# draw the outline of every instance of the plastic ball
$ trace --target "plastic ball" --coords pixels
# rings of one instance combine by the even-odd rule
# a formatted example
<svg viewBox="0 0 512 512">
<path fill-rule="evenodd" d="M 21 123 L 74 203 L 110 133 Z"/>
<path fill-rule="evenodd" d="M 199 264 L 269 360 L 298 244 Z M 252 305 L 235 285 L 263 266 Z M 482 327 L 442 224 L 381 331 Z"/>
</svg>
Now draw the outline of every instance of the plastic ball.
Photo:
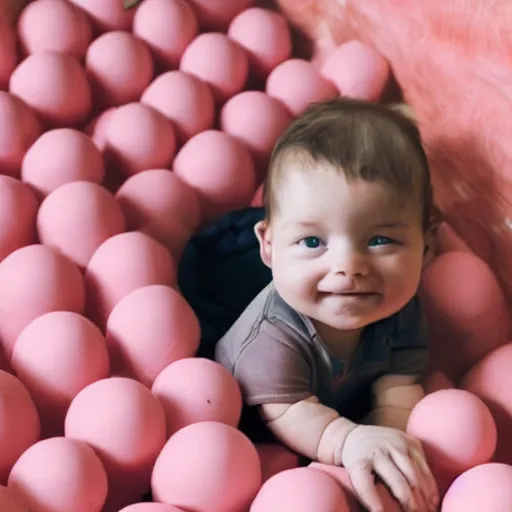
<svg viewBox="0 0 512 512">
<path fill-rule="evenodd" d="M 30 512 L 30 511 L 26 504 L 21 502 L 19 496 L 7 487 L 4 486 L 0 486 L 0 509 L 3 512 Z"/>
<path fill-rule="evenodd" d="M 90 137 L 77 130 L 65 128 L 48 131 L 39 137 L 26 153 L 22 163 L 21 174 L 22 180 L 36 190 L 41 196 L 45 196 L 64 184 L 77 181 L 87 181 L 98 184 L 102 182 L 105 174 L 105 170 L 102 155 Z"/>
<path fill-rule="evenodd" d="M 165 169 L 154 169 L 139 173 L 129 178 L 118 190 L 116 198 L 121 207 L 127 222 L 128 229 L 137 230 L 148 234 L 170 248 L 173 255 L 178 260 L 185 245 L 193 233 L 197 231 L 202 221 L 202 213 L 196 192 L 173 172 Z"/>
<path fill-rule="evenodd" d="M 114 113 L 117 109 L 117 107 L 112 107 L 106 110 L 105 110 L 89 122 L 85 128 L 84 131 L 92 140 L 101 153 L 107 148 L 107 141 L 106 137 L 108 125 Z"/>
<path fill-rule="evenodd" d="M 212 32 L 198 35 L 188 46 L 183 53 L 180 63 L 180 70 L 195 76 L 210 85 L 218 101 L 223 102 L 232 96 L 242 91 L 247 81 L 249 73 L 249 67 L 248 58 L 244 50 L 236 43 L 221 33 Z"/>
<path fill-rule="evenodd" d="M 0 20 L 0 89 L 7 89 L 10 77 L 17 64 L 18 60 L 17 43 L 15 34 L 7 20 Z"/>
<path fill-rule="evenodd" d="M 42 128 L 33 110 L 22 101 L 15 96 L 0 90 L 0 173 L 11 176 L 16 178 L 20 178 L 20 169 L 24 155 L 30 147 L 42 133 Z"/>
<path fill-rule="evenodd" d="M 155 379 L 166 366 L 181 359 L 194 356 L 199 346 L 200 334 L 200 326 L 193 310 L 182 296 L 170 286 L 154 285 L 137 289 L 120 300 L 111 312 L 107 322 L 107 341 L 110 351 L 113 374 L 135 378 L 148 387 L 152 386 Z"/>
<path fill-rule="evenodd" d="M 498 463 L 491 463 L 478 466 L 471 469 L 458 477 L 448 490 L 442 502 L 441 512 L 471 512 L 494 511 L 498 512 L 512 510 L 512 466 Z"/>
<path fill-rule="evenodd" d="M 350 512 L 360 512 L 361 508 L 357 495 L 353 487 L 349 473 L 345 468 L 317 462 L 311 462 L 308 467 L 316 471 L 320 471 L 334 479 L 344 492 L 348 502 Z M 383 507 L 383 512 L 403 512 L 399 504 L 394 498 L 385 485 L 381 483 L 377 483 L 376 488 Z"/>
<path fill-rule="evenodd" d="M 17 250 L 12 253 L 0 263 L 0 339 L 6 354 L 9 358 L 15 342 L 19 334 L 32 320 L 46 313 L 54 311 L 67 311 L 82 313 L 84 309 L 85 299 L 84 281 L 79 269 L 75 264 L 52 248 L 41 245 L 30 245 Z"/>
<path fill-rule="evenodd" d="M 34 403 L 28 391 L 18 378 L 0 369 L 0 409 L 2 413 L 0 417 L 0 441 L 2 448 L 0 455 L 0 484 L 6 484 L 10 471 L 23 452 L 39 440 L 40 432 L 40 420 Z"/>
<path fill-rule="evenodd" d="M 462 240 L 448 223 L 443 222 L 436 228 L 436 250 L 441 253 L 453 251 L 472 252 L 467 244 Z"/>
<path fill-rule="evenodd" d="M 87 308 L 90 317 L 95 319 L 102 328 L 106 323 L 108 316 L 116 304 L 124 297 L 134 290 L 147 286 L 158 284 L 174 286 L 177 280 L 175 263 L 165 247 L 147 235 L 137 232 L 130 232 L 117 235 L 105 241 L 95 252 L 87 265 L 85 277 L 87 289 Z"/>
<path fill-rule="evenodd" d="M 161 372 L 153 383 L 152 392 L 158 397 L 164 408 L 167 420 L 167 431 L 169 437 L 185 426 L 203 421 L 217 421 L 237 428 L 240 420 L 242 409 L 242 397 L 239 385 L 236 380 L 227 369 L 215 362 L 204 358 L 185 358 L 172 363 Z"/>
<path fill-rule="evenodd" d="M 135 380 L 117 377 L 112 377 L 94 383 L 83 389 L 73 400 L 68 410 L 65 421 L 65 429 L 66 437 L 82 440 L 90 445 L 100 457 L 107 473 L 109 482 L 108 508 L 117 506 L 116 510 L 135 501 L 150 488 L 151 472 L 156 459 L 167 439 L 166 434 L 165 416 L 161 405 L 146 387 Z"/>
<path fill-rule="evenodd" d="M 231 512 L 235 510 L 246 510 L 261 486 L 261 473 L 259 457 L 254 446 L 243 433 L 230 426 L 221 423 L 208 421 L 192 424 L 178 431 L 168 440 L 157 459 L 152 474 L 151 484 L 154 500 L 197 512 L 207 512 L 213 510 L 217 512 Z"/>
<path fill-rule="evenodd" d="M 69 0 L 75 5 L 85 11 L 93 22 L 95 28 L 101 32 L 119 30 L 131 30 L 134 14 L 134 9 L 124 9 L 124 2 L 117 0 Z"/>
<path fill-rule="evenodd" d="M 41 316 L 32 321 L 21 333 L 14 346 L 11 363 L 17 375 L 30 392 L 41 417 L 43 435 L 47 437 L 63 435 L 65 414 L 73 398 L 88 385 L 109 375 L 109 357 L 105 339 L 98 327 L 84 317 L 73 312 L 55 311 Z"/>
<path fill-rule="evenodd" d="M 186 47 L 198 35 L 198 22 L 195 14 L 190 4 L 181 0 L 146 0 L 138 6 L 133 23 L 133 33 L 141 40 L 145 42 L 152 51 L 156 61 L 165 69 L 176 68 Z"/>
<path fill-rule="evenodd" d="M 311 103 L 322 102 L 334 98 L 339 94 L 336 88 L 331 82 L 324 78 L 313 64 L 308 61 L 301 59 L 290 59 L 277 66 L 269 75 L 266 84 L 266 93 L 270 96 L 282 102 L 294 116 L 298 116 L 302 114 Z M 300 83 L 300 87 L 296 86 Z"/>
<path fill-rule="evenodd" d="M 379 101 L 390 77 L 390 70 L 389 63 L 379 53 L 369 46 L 357 40 L 353 40 L 342 44 L 337 50 L 333 52 L 323 65 L 321 69 L 322 75 L 336 85 L 341 95 L 366 101 Z"/>
<path fill-rule="evenodd" d="M 27 5 L 22 11 L 18 20 L 18 34 L 24 53 L 29 54 L 46 50 L 64 54 L 80 59 L 84 56 L 92 38 L 92 30 L 90 22 L 84 12 L 65 0 L 35 0 Z"/>
<path fill-rule="evenodd" d="M 40 115 L 42 119 L 50 125 L 71 127 L 84 121 L 91 111 L 92 105 L 92 99 L 91 90 L 86 77 L 85 71 L 75 58 L 53 52 L 42 51 L 30 55 L 18 65 L 11 76 L 9 86 L 10 92 L 24 101 Z"/>
<path fill-rule="evenodd" d="M 441 474 L 447 474 L 455 476 L 477 465 L 490 462 L 496 448 L 497 436 L 496 424 L 490 411 L 483 401 L 473 394 L 461 389 L 448 389 L 438 391 L 425 396 L 412 410 L 407 426 L 407 433 L 417 438 L 422 442 L 429 464 L 434 472 Z M 441 423 L 438 418 L 444 418 Z"/>
<path fill-rule="evenodd" d="M 62 437 L 49 438 L 33 445 L 24 452 L 14 466 L 9 476 L 8 485 L 33 510 L 48 512 L 87 512 L 101 510 L 107 495 L 107 476 L 100 460 L 92 448 L 83 442 Z"/>
<path fill-rule="evenodd" d="M 498 429 L 498 442 L 495 454 L 494 461 L 507 463 L 512 462 L 512 440 L 508 434 L 512 427 L 512 397 L 509 391 L 512 384 L 512 374 L 510 370 L 512 363 L 512 343 L 507 344 L 493 351 L 476 364 L 460 381 L 459 386 L 464 389 L 476 395 L 484 401 L 491 410 Z"/>
<path fill-rule="evenodd" d="M 212 29 L 221 30 L 227 29 L 233 18 L 251 5 L 254 0 L 232 0 L 228 1 L 222 0 L 191 0 L 194 9 L 198 14 L 200 22 L 202 27 L 207 27 Z"/>
<path fill-rule="evenodd" d="M 97 184 L 83 181 L 64 184 L 50 193 L 41 204 L 37 217 L 37 226 L 39 239 L 43 244 L 54 248 L 69 258 L 81 267 L 85 267 L 96 250 L 107 239 L 124 231 L 125 227 L 125 221 L 121 208 L 112 195 L 104 188 Z"/>
<path fill-rule="evenodd" d="M 220 116 L 220 124 L 223 131 L 233 136 L 251 150 L 258 163 L 266 164 L 276 142 L 293 120 L 292 116 L 281 102 L 260 91 L 245 91 L 233 97 L 223 106 Z"/>
<path fill-rule="evenodd" d="M 159 168 L 166 168 L 170 166 L 176 150 L 176 138 L 171 122 L 158 112 L 140 103 L 130 103 L 117 108 L 111 117 L 106 128 L 107 156 L 113 164 L 124 174 L 129 176 L 148 169 Z"/>
<path fill-rule="evenodd" d="M 118 512 L 183 512 L 183 511 L 171 505 L 164 504 L 158 503 L 138 503 L 127 506 Z M 16 510 L 12 512 L 17 512 Z"/>
<path fill-rule="evenodd" d="M 183 142 L 200 132 L 210 128 L 214 125 L 215 107 L 214 98 L 210 87 L 203 81 L 191 75 L 178 71 L 169 71 L 157 77 L 144 92 L 141 98 L 141 103 L 158 111 L 172 122 L 179 140 Z"/>
<path fill-rule="evenodd" d="M 104 106 L 116 106 L 121 105 L 139 100 L 142 93 L 151 81 L 153 77 L 153 61 L 149 50 L 145 43 L 137 38 L 132 33 L 121 31 L 106 32 L 96 39 L 88 48 L 85 60 L 85 67 L 93 88 L 96 99 Z"/>
<path fill-rule="evenodd" d="M 512 333 L 512 322 L 503 293 L 496 279 L 488 265 L 472 253 L 464 252 L 449 252 L 440 255 L 425 268 L 422 278 L 422 302 L 429 324 L 432 342 L 432 360 L 449 378 L 456 381 L 478 361 L 492 350 L 508 341 Z M 452 357 L 455 352 L 458 357 Z"/>
<path fill-rule="evenodd" d="M 288 510 L 296 512 L 325 511 L 350 512 L 349 503 L 343 491 L 331 477 L 320 471 L 306 467 L 302 467 L 281 472 L 271 478 L 264 483 L 257 495 L 250 508 L 250 512 L 277 512 Z"/>
<path fill-rule="evenodd" d="M 0 262 L 17 249 L 36 242 L 36 217 L 39 204 L 33 192 L 28 186 L 13 178 L 6 176 L 0 176 L 0 223 L 2 230 L 0 233 Z"/>
<path fill-rule="evenodd" d="M 255 445 L 261 461 L 262 475 L 262 481 L 264 482 L 280 472 L 299 467 L 299 456 L 282 445 L 277 443 L 263 443 Z"/>
<path fill-rule="evenodd" d="M 290 29 L 286 18 L 279 13 L 265 8 L 253 7 L 242 12 L 234 18 L 229 27 L 227 35 L 248 53 L 251 70 L 261 77 L 265 77 L 277 66 L 291 56 L 292 50 L 292 41 Z M 299 80 L 294 84 L 300 84 L 300 89 L 304 86 Z"/>
<path fill-rule="evenodd" d="M 226 133 L 215 130 L 208 130 L 198 134 L 190 139 L 179 151 L 174 161 L 173 167 L 176 174 L 193 188 L 198 194 L 206 219 L 212 220 L 232 210 L 244 207 L 249 205 L 256 189 L 256 177 L 253 160 L 248 150 L 238 141 Z"/>
</svg>

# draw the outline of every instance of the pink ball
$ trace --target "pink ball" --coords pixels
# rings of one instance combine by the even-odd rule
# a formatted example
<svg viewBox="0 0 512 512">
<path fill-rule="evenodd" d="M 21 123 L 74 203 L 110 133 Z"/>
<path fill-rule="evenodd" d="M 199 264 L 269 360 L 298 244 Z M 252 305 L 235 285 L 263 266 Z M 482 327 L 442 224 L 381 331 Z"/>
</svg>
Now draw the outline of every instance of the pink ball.
<svg viewBox="0 0 512 512">
<path fill-rule="evenodd" d="M 275 443 L 264 443 L 255 445 L 261 461 L 262 475 L 262 481 L 265 482 L 273 476 L 281 472 L 299 467 L 299 456 L 282 445 Z"/>
<path fill-rule="evenodd" d="M 137 232 L 131 232 L 114 236 L 103 243 L 95 252 L 87 265 L 85 277 L 87 288 L 87 307 L 90 317 L 95 318 L 100 326 L 104 326 L 111 311 L 120 300 L 131 292 L 139 288 L 156 284 L 174 286 L 177 280 L 175 264 L 170 254 L 161 244 L 145 234 Z"/>
<path fill-rule="evenodd" d="M 43 244 L 54 248 L 69 258 L 81 267 L 85 267 L 98 247 L 109 238 L 124 231 L 125 227 L 125 221 L 121 208 L 112 195 L 104 188 L 97 184 L 83 181 L 79 181 L 62 185 L 46 197 L 40 206 L 37 218 L 37 224 L 39 239 Z"/>
<path fill-rule="evenodd" d="M 151 108 L 138 103 L 132 103 L 120 107 L 113 113 L 106 129 L 107 155 L 115 166 L 128 177 L 144 170 L 156 168 L 166 168 L 170 166 L 176 150 L 176 143 L 175 134 L 170 121 L 161 114 Z"/>
<path fill-rule="evenodd" d="M 31 322 L 21 333 L 14 346 L 11 363 L 16 374 L 30 392 L 41 416 L 43 435 L 47 438 L 64 434 L 64 421 L 67 410 L 73 398 L 86 386 L 109 375 L 109 357 L 105 339 L 98 327 L 82 316 L 72 312 L 58 311 L 40 316 Z"/>
<path fill-rule="evenodd" d="M 6 487 L 0 485 L 0 509 L 3 512 L 30 512 L 30 511 L 25 504 L 21 502 L 19 498 L 13 491 Z"/>
<path fill-rule="evenodd" d="M 316 471 L 320 471 L 334 479 L 344 492 L 348 502 L 348 511 L 353 512 L 359 512 L 363 509 L 360 504 L 356 493 L 353 487 L 349 473 L 345 468 L 316 462 L 311 462 L 308 467 Z M 376 488 L 383 507 L 383 512 L 401 512 L 402 510 L 399 504 L 394 498 L 385 485 L 381 483 L 377 483 Z"/>
<path fill-rule="evenodd" d="M 19 334 L 32 320 L 46 313 L 54 311 L 67 311 L 82 313 L 84 309 L 85 299 L 84 281 L 78 267 L 68 259 L 53 249 L 42 245 L 30 245 L 17 250 L 12 253 L 0 263 L 0 339 L 6 354 L 9 358 L 15 342 Z"/>
<path fill-rule="evenodd" d="M 33 510 L 44 512 L 87 512 L 101 510 L 107 495 L 107 476 L 100 460 L 91 447 L 82 442 L 62 437 L 57 437 L 38 442 L 23 453 L 14 466 L 8 480 L 8 487 L 16 492 L 24 502 Z"/>
<path fill-rule="evenodd" d="M 244 434 L 232 427 L 221 423 L 207 421 L 190 425 L 177 432 L 168 440 L 157 459 L 153 471 L 151 482 L 153 498 L 158 501 L 196 512 L 230 512 L 247 509 L 261 485 L 261 473 L 259 457 L 254 446 Z"/>
<path fill-rule="evenodd" d="M 139 100 L 142 93 L 151 81 L 153 77 L 153 61 L 149 50 L 145 43 L 137 38 L 132 33 L 122 31 L 106 32 L 96 39 L 88 48 L 85 60 L 85 67 L 97 100 L 104 106 L 116 106 Z"/>
<path fill-rule="evenodd" d="M 81 59 L 85 54 L 92 39 L 92 29 L 89 21 L 84 12 L 65 0 L 35 0 L 27 5 L 22 11 L 18 20 L 18 35 L 25 54 L 31 54 L 40 51 L 53 51 Z"/>
<path fill-rule="evenodd" d="M 17 43 L 15 33 L 7 20 L 0 20 L 0 89 L 6 89 L 8 85 L 10 77 L 17 64 L 18 60 Z"/>
<path fill-rule="evenodd" d="M 422 299 L 432 335 L 432 360 L 449 378 L 456 381 L 479 360 L 492 350 L 508 341 L 512 333 L 512 323 L 505 299 L 500 287 L 490 268 L 474 254 L 466 252 L 448 252 L 439 256 L 425 268 L 422 279 Z"/>
<path fill-rule="evenodd" d="M 252 4 L 254 0 L 191 0 L 193 6 L 198 15 L 202 26 L 218 30 L 223 30 L 228 28 L 229 24 L 233 19 L 237 15 Z"/>
<path fill-rule="evenodd" d="M 471 469 L 458 477 L 448 490 L 443 501 L 441 509 L 442 512 L 489 512 L 494 511 L 498 512 L 512 510 L 512 466 L 503 464 L 492 463 L 481 465 Z"/>
<path fill-rule="evenodd" d="M 294 116 L 298 116 L 302 114 L 311 103 L 323 102 L 338 96 L 338 92 L 335 86 L 331 82 L 324 78 L 313 64 L 308 61 L 301 59 L 290 59 L 277 66 L 270 74 L 267 80 L 266 87 L 266 93 L 270 96 L 282 102 Z"/>
<path fill-rule="evenodd" d="M 65 128 L 48 131 L 38 138 L 26 153 L 22 163 L 21 174 L 23 181 L 31 185 L 40 195 L 45 196 L 60 186 L 74 181 L 87 181 L 98 184 L 102 182 L 105 174 L 105 170 L 102 155 L 90 137 L 79 131 Z"/>
<path fill-rule="evenodd" d="M 30 147 L 42 133 L 42 129 L 38 120 L 32 109 L 28 107 L 25 103 L 16 97 L 4 91 L 0 91 L 0 173 L 12 176 L 16 178 L 20 178 L 20 169 L 24 155 Z"/>
<path fill-rule="evenodd" d="M 91 111 L 92 105 L 91 90 L 84 70 L 75 58 L 69 56 L 47 51 L 40 51 L 29 56 L 19 64 L 11 76 L 9 87 L 10 92 L 24 101 L 40 115 L 42 119 L 51 125 L 60 126 L 74 126 L 84 121 Z"/>
<path fill-rule="evenodd" d="M 220 116 L 220 124 L 223 131 L 231 135 L 248 147 L 256 158 L 259 163 L 265 166 L 277 140 L 288 127 L 293 119 L 285 106 L 279 101 L 260 91 L 245 91 L 233 97 L 223 106 Z"/>
<path fill-rule="evenodd" d="M 2 227 L 0 234 L 0 262 L 17 249 L 36 242 L 36 217 L 39 204 L 33 192 L 28 186 L 13 178 L 6 176 L 0 176 L 0 224 Z"/>
<path fill-rule="evenodd" d="M 286 510 L 297 512 L 325 511 L 350 512 L 349 503 L 343 491 L 331 477 L 320 471 L 305 467 L 280 472 L 265 482 L 252 504 L 249 512 L 279 512 Z"/>
<path fill-rule="evenodd" d="M 131 28 L 134 15 L 134 9 L 124 9 L 124 2 L 117 0 L 69 0 L 76 6 L 81 8 L 89 15 L 96 29 L 102 32 L 106 31 L 121 30 L 130 30 Z"/>
<path fill-rule="evenodd" d="M 182 512 L 181 510 L 171 505 L 164 504 L 158 503 L 136 503 L 124 508 L 118 512 Z M 25 512 L 24 510 L 19 512 Z M 12 512 L 17 512 L 16 510 Z"/>
<path fill-rule="evenodd" d="M 377 52 L 372 48 L 357 40 L 352 40 L 341 45 L 324 63 L 321 70 L 322 75 L 336 85 L 341 95 L 367 101 L 379 101 L 390 77 L 390 70 L 389 63 Z"/>
<path fill-rule="evenodd" d="M 24 385 L 14 376 L 0 369 L 0 409 L 2 413 L 0 417 L 0 441 L 2 448 L 0 455 L 0 481 L 2 485 L 6 484 L 10 472 L 14 464 L 27 449 L 39 440 L 40 432 L 40 420 L 35 406 L 29 393 Z"/>
<path fill-rule="evenodd" d="M 184 358 L 194 356 L 199 346 L 200 334 L 200 326 L 193 310 L 181 295 L 171 287 L 160 285 L 154 285 L 137 289 L 120 300 L 111 312 L 107 322 L 107 341 L 111 355 L 112 373 L 134 378 L 150 388 L 158 375 L 167 365 Z"/>
<path fill-rule="evenodd" d="M 180 70 L 190 74 L 206 82 L 211 86 L 218 101 L 223 102 L 232 96 L 242 91 L 248 79 L 249 69 L 248 58 L 244 50 L 224 34 L 215 32 L 199 34 L 185 50 L 180 61 Z"/>
<path fill-rule="evenodd" d="M 134 19 L 133 26 L 133 34 L 148 45 L 159 64 L 165 69 L 176 68 L 185 49 L 188 45 L 198 34 L 198 24 L 196 16 L 190 4 L 180 0 L 146 0 L 138 6 Z"/>
<path fill-rule="evenodd" d="M 158 397 L 164 408 L 167 419 L 167 432 L 169 437 L 185 426 L 203 421 L 216 421 L 237 428 L 240 420 L 242 409 L 242 396 L 238 383 L 228 370 L 216 362 L 202 358 L 186 358 L 172 363 L 161 372 L 153 383 L 152 390 L 153 394 Z"/>
<path fill-rule="evenodd" d="M 167 439 L 164 410 L 158 400 L 146 387 L 132 379 L 113 377 L 95 382 L 84 389 L 73 399 L 66 416 L 65 425 L 66 437 L 82 440 L 89 444 L 101 458 L 109 479 L 109 494 L 107 500 L 107 509 L 116 510 L 136 501 L 150 488 L 151 472 L 156 459 Z"/>
<path fill-rule="evenodd" d="M 84 130 L 84 131 L 93 141 L 96 147 L 102 152 L 104 151 L 107 145 L 106 135 L 107 133 L 107 128 L 113 114 L 117 109 L 117 107 L 112 107 L 106 110 L 105 110 L 88 123 Z"/>
<path fill-rule="evenodd" d="M 472 252 L 467 244 L 459 236 L 448 223 L 442 222 L 436 230 L 436 250 L 441 253 L 453 251 Z"/>
<path fill-rule="evenodd" d="M 244 146 L 228 134 L 215 130 L 207 130 L 196 135 L 185 144 L 178 153 L 174 161 L 174 170 L 178 176 L 195 189 L 199 196 L 204 213 L 208 220 L 212 220 L 229 211 L 244 207 L 249 205 L 256 189 L 256 178 L 253 161 L 249 152 Z"/>
<path fill-rule="evenodd" d="M 458 389 L 445 389 L 425 396 L 414 408 L 409 418 L 407 426 L 407 433 L 419 439 L 422 443 L 426 453 L 429 464 L 435 473 L 455 476 L 477 465 L 489 462 L 493 455 L 496 447 L 497 435 L 496 425 L 490 411 L 481 399 L 471 393 Z"/>
<path fill-rule="evenodd" d="M 165 169 L 155 169 L 142 172 L 131 177 L 122 185 L 116 194 L 116 198 L 122 209 L 129 229 L 141 231 L 153 237 L 170 248 L 173 255 L 178 260 L 185 245 L 193 233 L 197 231 L 202 221 L 202 215 L 198 198 L 196 192 L 173 172 Z"/>
<path fill-rule="evenodd" d="M 512 429 L 512 396 L 510 392 L 512 381 L 512 345 L 510 342 L 493 351 L 476 364 L 463 378 L 460 382 L 460 387 L 480 397 L 487 405 L 493 414 L 498 430 L 498 443 L 495 454 L 494 460 L 498 462 L 512 463 L 512 440 L 509 433 Z"/>
<path fill-rule="evenodd" d="M 292 40 L 289 26 L 285 17 L 279 13 L 265 8 L 253 7 L 242 12 L 234 18 L 229 27 L 228 36 L 246 50 L 251 68 L 258 76 L 265 77 L 278 65 L 290 57 L 292 52 Z M 301 82 L 297 80 L 296 84 L 302 86 Z"/>
<path fill-rule="evenodd" d="M 158 111 L 171 121 L 181 142 L 184 142 L 198 133 L 212 127 L 214 123 L 215 108 L 213 95 L 209 86 L 201 80 L 191 75 L 178 71 L 169 71 L 157 77 L 144 92 L 141 98 L 141 103 Z"/>
</svg>

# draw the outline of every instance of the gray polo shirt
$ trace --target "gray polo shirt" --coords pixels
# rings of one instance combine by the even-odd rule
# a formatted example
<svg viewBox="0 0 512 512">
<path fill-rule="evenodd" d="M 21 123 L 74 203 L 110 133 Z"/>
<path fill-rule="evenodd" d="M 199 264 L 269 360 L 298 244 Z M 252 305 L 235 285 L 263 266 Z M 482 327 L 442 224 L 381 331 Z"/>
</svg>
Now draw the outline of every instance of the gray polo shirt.
<svg viewBox="0 0 512 512">
<path fill-rule="evenodd" d="M 216 349 L 216 360 L 224 366 L 235 376 L 241 387 L 246 405 L 253 406 L 268 403 L 294 403 L 313 395 L 318 397 L 323 404 L 336 409 L 342 415 L 357 419 L 367 412 L 371 391 L 371 385 L 380 377 L 386 374 L 399 374 L 410 375 L 423 374 L 428 363 L 428 338 L 419 299 L 415 297 L 400 311 L 394 315 L 366 327 L 357 349 L 350 361 L 341 360 L 333 356 L 319 337 L 310 319 L 290 308 L 279 295 L 271 282 L 253 301 L 218 343 Z"/>
</svg>

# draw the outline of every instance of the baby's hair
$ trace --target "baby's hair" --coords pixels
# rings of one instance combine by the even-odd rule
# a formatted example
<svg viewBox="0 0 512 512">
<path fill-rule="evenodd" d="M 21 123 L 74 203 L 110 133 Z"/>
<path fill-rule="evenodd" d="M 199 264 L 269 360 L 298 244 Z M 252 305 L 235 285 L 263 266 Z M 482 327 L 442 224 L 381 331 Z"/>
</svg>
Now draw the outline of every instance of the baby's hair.
<svg viewBox="0 0 512 512">
<path fill-rule="evenodd" d="M 415 194 L 422 203 L 424 228 L 429 226 L 433 205 L 432 188 L 428 163 L 418 128 L 410 116 L 395 106 L 391 107 L 344 98 L 339 98 L 329 101 L 313 104 L 291 124 L 275 145 L 270 159 L 268 176 L 264 186 L 263 202 L 268 221 L 277 207 L 276 194 L 286 174 L 286 162 L 292 160 L 300 162 L 305 170 L 319 163 L 327 163 L 344 174 L 347 180 L 361 179 L 366 181 L 384 183 L 405 194 Z"/>
</svg>

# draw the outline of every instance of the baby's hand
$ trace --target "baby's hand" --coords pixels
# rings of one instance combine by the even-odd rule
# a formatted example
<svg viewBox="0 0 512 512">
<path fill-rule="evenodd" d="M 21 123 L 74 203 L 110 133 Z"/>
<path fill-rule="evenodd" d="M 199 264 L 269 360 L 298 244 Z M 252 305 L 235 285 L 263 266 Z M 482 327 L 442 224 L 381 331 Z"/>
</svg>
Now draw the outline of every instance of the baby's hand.
<svg viewBox="0 0 512 512">
<path fill-rule="evenodd" d="M 374 482 L 374 474 L 378 475 L 387 486 L 406 512 L 431 512 L 437 510 L 438 502 L 438 492 L 436 483 L 426 461 L 421 444 L 418 440 L 398 430 L 386 427 L 359 425 L 348 434 L 344 442 L 341 458 L 342 464 L 349 472 L 354 489 L 365 506 L 372 512 L 383 512 L 383 507 Z"/>
</svg>

